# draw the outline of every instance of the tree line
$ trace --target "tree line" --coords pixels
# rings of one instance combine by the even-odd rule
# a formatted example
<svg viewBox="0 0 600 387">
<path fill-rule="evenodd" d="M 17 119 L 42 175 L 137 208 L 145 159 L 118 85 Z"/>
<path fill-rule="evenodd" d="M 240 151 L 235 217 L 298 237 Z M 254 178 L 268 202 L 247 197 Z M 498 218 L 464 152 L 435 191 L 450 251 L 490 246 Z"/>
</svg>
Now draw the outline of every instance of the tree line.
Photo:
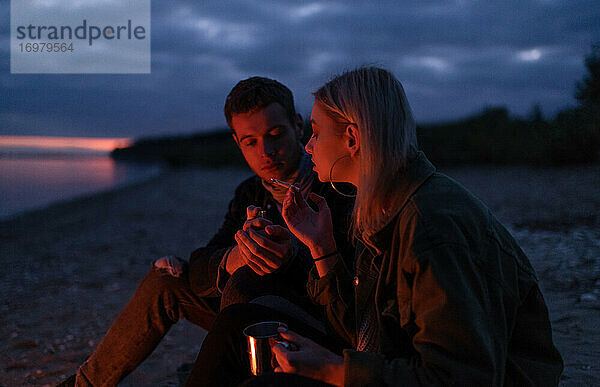
<svg viewBox="0 0 600 387">
<path fill-rule="evenodd" d="M 417 130 L 419 145 L 433 162 L 440 165 L 463 164 L 502 164 L 561 165 L 596 162 L 600 160 L 600 44 L 592 46 L 592 51 L 585 59 L 586 75 L 576 86 L 575 96 L 579 105 L 559 112 L 551 119 L 545 120 L 538 105 L 528 118 L 513 117 L 505 107 L 490 107 L 473 116 L 453 122 L 418 126 Z M 114 150 L 111 155 L 117 159 L 148 161 L 163 161 L 175 166 L 193 164 L 209 166 L 236 165 L 245 165 L 243 157 L 232 140 L 230 129 L 220 129 L 213 133 L 139 140 L 128 148 Z M 309 120 L 305 120 L 304 143 L 308 141 L 312 132 Z"/>
</svg>

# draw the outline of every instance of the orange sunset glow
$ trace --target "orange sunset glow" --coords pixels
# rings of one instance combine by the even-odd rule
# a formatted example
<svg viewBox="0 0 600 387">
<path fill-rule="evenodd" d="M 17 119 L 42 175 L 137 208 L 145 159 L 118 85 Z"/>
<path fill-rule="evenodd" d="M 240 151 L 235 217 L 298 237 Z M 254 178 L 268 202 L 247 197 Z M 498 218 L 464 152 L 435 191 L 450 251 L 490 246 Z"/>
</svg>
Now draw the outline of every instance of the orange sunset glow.
<svg viewBox="0 0 600 387">
<path fill-rule="evenodd" d="M 124 147 L 129 146 L 133 141 L 129 138 L 98 138 L 76 137 L 52 137 L 30 136 L 0 136 L 0 147 L 9 148 L 33 148 L 51 150 L 77 150 L 88 151 L 109 152 L 118 147 Z"/>
</svg>

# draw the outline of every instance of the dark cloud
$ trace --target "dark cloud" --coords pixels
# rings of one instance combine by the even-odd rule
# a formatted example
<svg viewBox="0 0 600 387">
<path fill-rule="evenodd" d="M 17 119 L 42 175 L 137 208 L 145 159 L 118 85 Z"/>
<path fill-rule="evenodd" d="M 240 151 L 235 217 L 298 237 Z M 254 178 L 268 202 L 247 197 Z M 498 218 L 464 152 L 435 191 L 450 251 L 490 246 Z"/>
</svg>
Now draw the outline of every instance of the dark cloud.
<svg viewBox="0 0 600 387">
<path fill-rule="evenodd" d="M 364 64 L 380 65 L 392 70 L 404 84 L 417 120 L 425 122 L 457 118 L 491 105 L 505 105 L 516 114 L 526 114 L 538 103 L 548 115 L 573 103 L 574 84 L 584 75 L 583 59 L 594 42 L 600 40 L 600 9 L 594 1 L 505 1 L 365 1 L 315 2 L 282 1 L 206 2 L 181 0 L 152 3 L 152 74 L 145 75 L 11 75 L 9 67 L 9 2 L 0 2 L 0 83 L 5 97 L 0 102 L 0 134 L 31 134 L 132 136 L 180 133 L 223 126 L 222 107 L 225 96 L 238 80 L 256 74 L 277 78 L 294 90 L 299 111 L 309 113 L 312 102 L 311 92 L 334 74 Z"/>
</svg>

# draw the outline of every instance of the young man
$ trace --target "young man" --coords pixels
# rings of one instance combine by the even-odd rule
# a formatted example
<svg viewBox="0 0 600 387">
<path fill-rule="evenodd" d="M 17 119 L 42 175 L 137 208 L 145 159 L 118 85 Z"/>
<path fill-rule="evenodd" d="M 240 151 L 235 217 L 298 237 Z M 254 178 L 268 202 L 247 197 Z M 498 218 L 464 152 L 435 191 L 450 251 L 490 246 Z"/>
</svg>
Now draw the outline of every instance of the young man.
<svg viewBox="0 0 600 387">
<path fill-rule="evenodd" d="M 296 185 L 305 193 L 314 192 L 326 198 L 331 208 L 338 246 L 353 251 L 347 236 L 348 222 L 352 201 L 339 195 L 328 184 L 320 183 L 312 169 L 313 165 L 306 154 L 300 141 L 302 134 L 302 118 L 295 111 L 292 92 L 279 82 L 265 78 L 254 77 L 237 83 L 227 98 L 224 111 L 234 139 L 255 175 L 240 184 L 236 190 L 223 224 L 207 245 L 191 253 L 189 264 L 173 257 L 164 257 L 156 261 L 153 267 L 140 284 L 134 295 L 116 319 L 102 341 L 89 358 L 79 369 L 75 378 L 71 377 L 64 385 L 75 382 L 77 386 L 98 385 L 115 385 L 148 357 L 174 323 L 182 317 L 209 330 L 219 307 L 240 302 L 246 302 L 264 295 L 278 295 L 302 307 L 319 320 L 318 308 L 310 303 L 306 290 L 307 275 L 313 263 L 309 251 L 285 228 L 281 213 L 281 205 L 286 191 L 268 182 L 271 177 Z"/>
</svg>

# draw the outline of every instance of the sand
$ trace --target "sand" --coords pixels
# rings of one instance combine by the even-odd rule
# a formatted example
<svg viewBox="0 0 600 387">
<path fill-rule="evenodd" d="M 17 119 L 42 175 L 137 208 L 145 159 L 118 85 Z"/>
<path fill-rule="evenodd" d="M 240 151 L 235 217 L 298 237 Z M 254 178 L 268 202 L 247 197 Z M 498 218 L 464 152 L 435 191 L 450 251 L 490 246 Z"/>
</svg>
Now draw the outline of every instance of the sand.
<svg viewBox="0 0 600 387">
<path fill-rule="evenodd" d="M 229 201 L 237 184 L 251 173 L 247 170 L 231 169 L 180 169 L 166 172 L 153 179 L 127 187 L 56 205 L 0 223 L 0 336 L 0 386 L 51 385 L 73 373 L 92 351 L 148 270 L 153 259 L 170 254 L 186 258 L 193 249 L 206 243 L 221 223 Z M 549 308 L 555 341 L 565 360 L 565 370 L 561 384 L 567 386 L 600 385 L 600 205 L 600 164 L 594 166 L 553 169 L 517 167 L 454 168 L 447 171 L 485 201 L 513 233 L 529 256 L 537 272 Z M 206 331 L 183 320 L 174 327 L 149 359 L 123 382 L 122 386 L 177 386 L 176 368 L 183 363 L 193 362 Z"/>
</svg>

